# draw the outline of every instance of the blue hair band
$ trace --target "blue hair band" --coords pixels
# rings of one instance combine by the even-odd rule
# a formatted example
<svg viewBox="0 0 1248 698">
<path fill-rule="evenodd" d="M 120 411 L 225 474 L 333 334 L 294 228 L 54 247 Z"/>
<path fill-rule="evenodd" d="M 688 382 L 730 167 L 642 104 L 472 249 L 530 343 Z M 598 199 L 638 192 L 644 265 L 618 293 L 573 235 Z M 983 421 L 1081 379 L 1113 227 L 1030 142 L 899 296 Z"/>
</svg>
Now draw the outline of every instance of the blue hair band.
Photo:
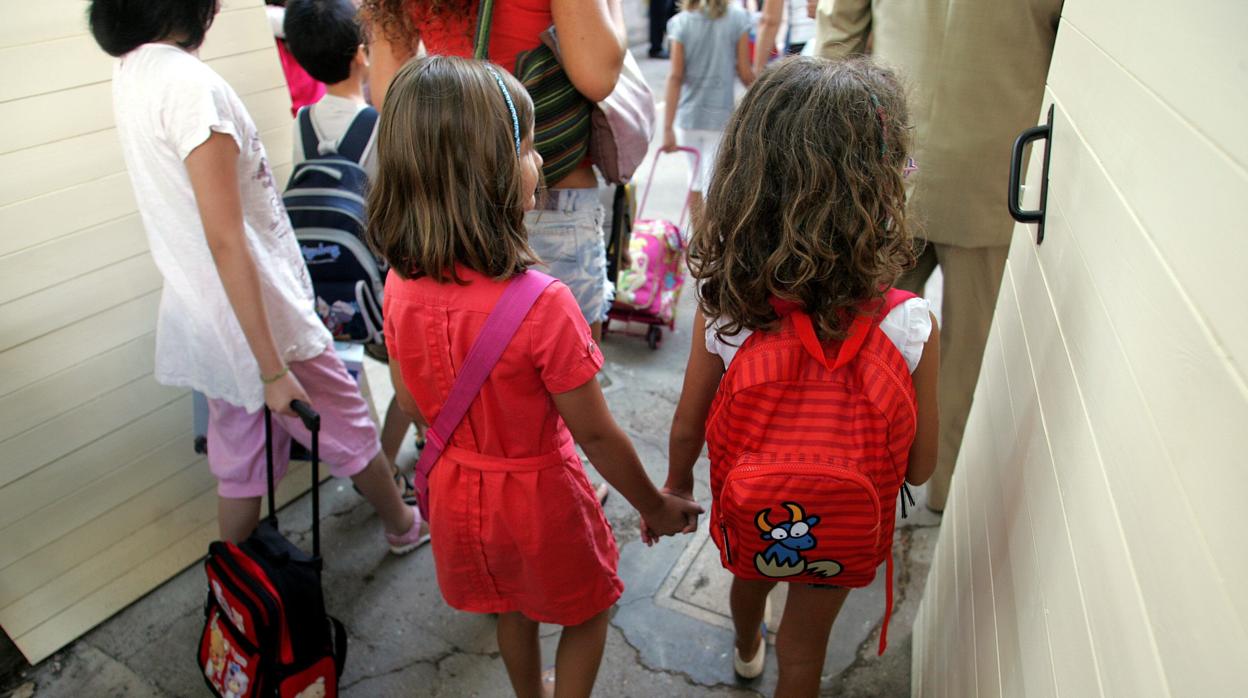
<svg viewBox="0 0 1248 698">
<path fill-rule="evenodd" d="M 492 66 L 485 66 L 497 83 L 504 98 L 512 120 L 515 149 L 518 156 L 521 154 L 521 143 L 520 126 L 517 112 L 511 95 L 500 73 Z"/>
</svg>

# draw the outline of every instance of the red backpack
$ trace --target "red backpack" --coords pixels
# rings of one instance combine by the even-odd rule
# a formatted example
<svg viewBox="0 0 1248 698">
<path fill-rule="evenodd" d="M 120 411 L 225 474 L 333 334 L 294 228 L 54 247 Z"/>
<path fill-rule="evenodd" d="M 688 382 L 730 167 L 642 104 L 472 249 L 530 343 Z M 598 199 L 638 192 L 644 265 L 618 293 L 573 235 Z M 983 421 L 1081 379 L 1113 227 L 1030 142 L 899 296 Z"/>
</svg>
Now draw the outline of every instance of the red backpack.
<svg viewBox="0 0 1248 698">
<path fill-rule="evenodd" d="M 857 588 L 872 583 L 880 562 L 887 561 L 887 599 L 879 652 L 884 653 L 893 600 L 893 540 L 896 499 L 903 484 L 916 427 L 917 404 L 912 380 L 904 358 L 877 325 L 887 312 L 914 295 L 890 290 L 880 313 L 857 316 L 845 341 L 819 343 L 808 315 L 796 309 L 783 317 L 778 331 L 752 333 L 733 359 L 715 397 L 707 423 L 713 502 L 711 533 L 721 553 L 722 565 L 739 578 L 761 580 L 779 580 Z"/>
</svg>

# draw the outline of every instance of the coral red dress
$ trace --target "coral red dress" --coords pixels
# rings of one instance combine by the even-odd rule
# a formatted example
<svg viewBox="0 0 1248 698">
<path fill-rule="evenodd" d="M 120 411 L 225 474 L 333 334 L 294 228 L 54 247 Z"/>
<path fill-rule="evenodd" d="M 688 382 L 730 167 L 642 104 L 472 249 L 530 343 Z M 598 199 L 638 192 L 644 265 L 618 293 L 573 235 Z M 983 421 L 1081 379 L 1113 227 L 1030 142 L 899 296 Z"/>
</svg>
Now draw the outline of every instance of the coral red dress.
<svg viewBox="0 0 1248 698">
<path fill-rule="evenodd" d="M 614 604 L 624 589 L 617 575 L 618 554 L 613 535 L 551 396 L 577 388 L 594 378 L 604 360 L 569 289 L 556 281 L 538 299 L 430 474 L 430 525 L 439 586 L 447 603 L 460 610 L 484 613 L 521 612 L 531 620 L 566 625 L 581 624 Z M 506 285 L 474 272 L 459 270 L 468 285 L 440 284 L 426 278 L 405 281 L 391 272 L 385 287 L 385 331 L 391 362 L 397 362 L 406 385 L 430 423 L 435 419 L 469 350 Z"/>
</svg>

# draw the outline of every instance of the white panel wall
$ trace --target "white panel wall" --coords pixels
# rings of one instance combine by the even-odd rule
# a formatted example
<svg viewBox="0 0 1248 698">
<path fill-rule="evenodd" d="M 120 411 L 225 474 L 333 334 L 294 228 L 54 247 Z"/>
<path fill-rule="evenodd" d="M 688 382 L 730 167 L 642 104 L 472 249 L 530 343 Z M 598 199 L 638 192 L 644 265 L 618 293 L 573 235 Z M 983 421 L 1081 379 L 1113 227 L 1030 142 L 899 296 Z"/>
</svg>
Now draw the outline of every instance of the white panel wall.
<svg viewBox="0 0 1248 698">
<path fill-rule="evenodd" d="M 1248 25 L 1248 4 L 1236 1 L 1203 2 L 1181 13 L 1171 4 L 1117 0 L 1066 0 L 1044 107 L 1055 103 L 1046 240 L 1037 248 L 1033 226 L 1017 226 L 972 413 L 915 635 L 914 696 L 1218 696 L 1243 694 L 1241 671 L 1248 656 L 1248 567 L 1241 499 L 1248 486 L 1248 382 L 1248 315 L 1242 307 L 1248 239 L 1239 204 L 1248 185 L 1248 141 L 1241 125 L 1248 102 L 1248 48 L 1231 33 Z M 1038 155 L 1029 170 L 1029 195 L 1038 190 Z"/>
<path fill-rule="evenodd" d="M 161 282 L 149 255 L 113 127 L 110 83 L 112 62 L 87 35 L 84 0 L 41 0 L 0 6 L 0 200 L 0 424 L 0 625 L 32 662 L 40 660 L 199 558 L 215 535 L 215 484 L 204 462 L 192 450 L 190 397 L 184 391 L 158 386 L 152 379 L 154 324 Z M 200 54 L 240 92 L 262 134 L 277 175 L 284 182 L 291 156 L 289 100 L 261 0 L 227 0 Z"/>
</svg>

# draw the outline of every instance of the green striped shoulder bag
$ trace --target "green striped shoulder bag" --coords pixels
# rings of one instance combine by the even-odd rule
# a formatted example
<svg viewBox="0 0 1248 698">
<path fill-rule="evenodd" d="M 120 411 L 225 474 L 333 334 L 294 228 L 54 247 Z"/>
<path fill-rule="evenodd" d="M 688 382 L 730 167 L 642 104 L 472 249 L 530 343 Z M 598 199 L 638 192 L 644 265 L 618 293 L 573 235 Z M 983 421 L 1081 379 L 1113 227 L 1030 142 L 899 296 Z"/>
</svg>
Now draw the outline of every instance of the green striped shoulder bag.
<svg viewBox="0 0 1248 698">
<path fill-rule="evenodd" d="M 544 42 L 536 47 L 518 54 L 514 74 L 527 90 L 534 104 L 535 120 L 534 146 L 543 159 L 543 175 L 547 186 L 556 183 L 574 171 L 589 155 L 593 103 L 578 92 L 562 67 L 554 50 Z M 488 61 L 488 50 L 494 0 L 481 0 L 474 42 L 474 58 Z"/>
</svg>

